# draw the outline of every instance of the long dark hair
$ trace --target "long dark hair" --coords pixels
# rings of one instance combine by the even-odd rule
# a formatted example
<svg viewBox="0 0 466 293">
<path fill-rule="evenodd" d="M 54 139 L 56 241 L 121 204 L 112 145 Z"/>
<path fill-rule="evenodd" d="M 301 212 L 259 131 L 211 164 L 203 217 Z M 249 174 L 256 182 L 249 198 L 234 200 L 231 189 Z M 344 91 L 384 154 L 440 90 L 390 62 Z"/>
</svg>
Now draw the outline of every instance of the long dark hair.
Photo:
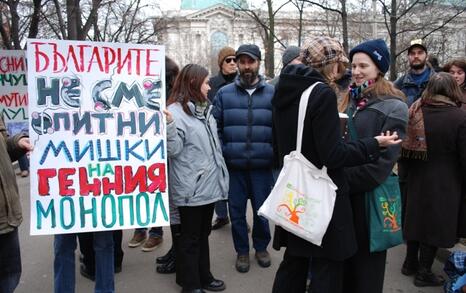
<svg viewBox="0 0 466 293">
<path fill-rule="evenodd" d="M 203 67 L 199 65 L 195 64 L 189 64 L 184 66 L 179 74 L 176 79 L 174 84 L 168 101 L 168 105 L 178 102 L 182 105 L 184 112 L 188 114 L 188 115 L 192 115 L 188 108 L 187 104 L 190 100 L 203 102 L 207 101 L 207 98 L 203 96 L 200 90 L 201 86 L 205 79 L 208 75 L 208 71 Z"/>
<path fill-rule="evenodd" d="M 166 96 L 169 97 L 175 81 L 180 71 L 178 66 L 175 62 L 175 61 L 170 58 L 166 56 L 165 59 L 165 73 L 166 87 L 165 85 L 166 92 Z"/>
<path fill-rule="evenodd" d="M 434 95 L 442 95 L 448 98 L 459 106 L 461 105 L 463 96 L 460 88 L 456 81 L 451 74 L 444 72 L 440 72 L 435 74 L 430 78 L 428 83 L 421 97 L 423 100 L 427 100 L 431 99 Z"/>
</svg>

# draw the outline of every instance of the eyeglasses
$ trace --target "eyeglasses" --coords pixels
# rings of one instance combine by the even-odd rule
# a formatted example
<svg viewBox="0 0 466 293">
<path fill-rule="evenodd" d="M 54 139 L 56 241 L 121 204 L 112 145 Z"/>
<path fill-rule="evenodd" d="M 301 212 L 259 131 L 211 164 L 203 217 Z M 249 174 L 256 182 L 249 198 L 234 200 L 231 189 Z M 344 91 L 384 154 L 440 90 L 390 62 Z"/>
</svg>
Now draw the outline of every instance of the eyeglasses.
<svg viewBox="0 0 466 293">
<path fill-rule="evenodd" d="M 236 63 L 236 58 L 230 57 L 229 58 L 225 58 L 225 63 L 229 63 L 233 62 Z"/>
</svg>

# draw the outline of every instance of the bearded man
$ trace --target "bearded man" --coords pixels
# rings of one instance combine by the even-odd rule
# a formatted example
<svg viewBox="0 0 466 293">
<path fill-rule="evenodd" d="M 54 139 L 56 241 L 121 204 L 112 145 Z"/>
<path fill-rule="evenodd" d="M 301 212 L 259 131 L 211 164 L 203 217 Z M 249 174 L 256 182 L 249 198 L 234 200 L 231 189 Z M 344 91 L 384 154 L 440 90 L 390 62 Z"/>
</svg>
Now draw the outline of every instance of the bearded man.
<svg viewBox="0 0 466 293">
<path fill-rule="evenodd" d="M 260 267 L 269 267 L 271 263 L 267 247 L 271 239 L 268 221 L 264 218 L 257 215 L 257 211 L 261 206 L 270 192 L 273 181 L 272 172 L 273 153 L 272 140 L 272 109 L 271 100 L 274 94 L 274 87 L 266 82 L 259 72 L 261 57 L 261 51 L 256 45 L 250 44 L 240 45 L 235 54 L 239 73 L 234 82 L 223 87 L 218 91 L 214 99 L 214 115 L 216 119 L 224 156 L 230 176 L 230 186 L 228 202 L 234 246 L 237 254 L 236 267 L 238 272 L 245 273 L 249 271 L 249 243 L 246 216 L 247 202 L 250 198 L 253 211 L 253 219 L 252 240 L 256 258 Z"/>
<path fill-rule="evenodd" d="M 435 72 L 431 66 L 427 61 L 428 57 L 427 48 L 422 44 L 422 40 L 418 39 L 412 41 L 408 50 L 408 59 L 410 68 L 408 72 L 395 81 L 395 86 L 399 89 L 406 95 L 408 107 L 418 99 L 419 99 L 427 84 L 430 78 Z"/>
</svg>

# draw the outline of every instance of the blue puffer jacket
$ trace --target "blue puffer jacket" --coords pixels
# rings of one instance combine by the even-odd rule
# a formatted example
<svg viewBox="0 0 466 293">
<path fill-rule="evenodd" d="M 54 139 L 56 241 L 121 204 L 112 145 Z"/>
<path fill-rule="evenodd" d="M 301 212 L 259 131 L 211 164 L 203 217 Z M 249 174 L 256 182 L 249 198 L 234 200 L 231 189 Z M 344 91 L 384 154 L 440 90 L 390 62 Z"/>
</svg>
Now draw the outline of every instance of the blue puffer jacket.
<svg viewBox="0 0 466 293">
<path fill-rule="evenodd" d="M 272 134 L 272 109 L 271 100 L 274 94 L 274 87 L 268 84 L 261 78 L 259 83 L 254 92 L 250 95 L 241 85 L 238 76 L 234 82 L 223 87 L 218 91 L 214 99 L 214 109 L 213 113 L 217 121 L 219 133 L 219 137 L 222 142 L 223 155 L 228 167 L 232 169 L 260 169 L 271 168 L 273 159 Z"/>
</svg>

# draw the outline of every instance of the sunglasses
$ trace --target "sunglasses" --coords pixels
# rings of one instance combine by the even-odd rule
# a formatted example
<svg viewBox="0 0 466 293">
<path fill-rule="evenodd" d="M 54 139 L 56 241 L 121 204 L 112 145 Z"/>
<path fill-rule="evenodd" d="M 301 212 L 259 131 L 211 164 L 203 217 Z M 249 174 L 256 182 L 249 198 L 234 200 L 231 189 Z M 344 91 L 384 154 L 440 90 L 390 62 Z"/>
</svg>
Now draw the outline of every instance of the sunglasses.
<svg viewBox="0 0 466 293">
<path fill-rule="evenodd" d="M 225 58 L 225 62 L 227 63 L 231 63 L 232 62 L 236 63 L 236 58 L 230 57 L 229 58 Z"/>
</svg>

